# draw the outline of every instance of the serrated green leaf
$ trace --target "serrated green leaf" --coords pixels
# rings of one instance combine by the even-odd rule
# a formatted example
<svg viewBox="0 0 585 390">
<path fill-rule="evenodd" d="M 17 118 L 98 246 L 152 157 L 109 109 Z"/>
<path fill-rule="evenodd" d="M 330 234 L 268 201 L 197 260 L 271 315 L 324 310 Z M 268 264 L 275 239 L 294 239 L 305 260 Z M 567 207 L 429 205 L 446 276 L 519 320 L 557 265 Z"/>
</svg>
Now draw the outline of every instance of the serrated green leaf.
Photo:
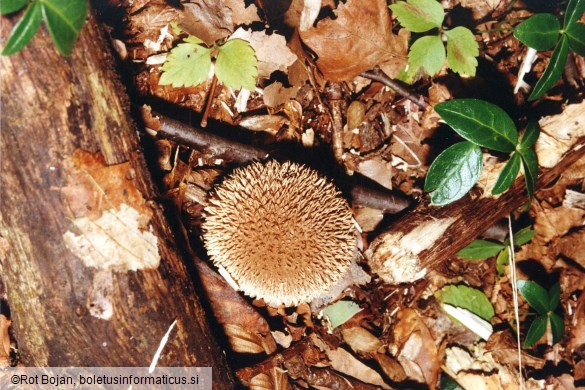
<svg viewBox="0 0 585 390">
<path fill-rule="evenodd" d="M 496 260 L 496 269 L 499 276 L 502 276 L 505 272 L 505 268 L 509 263 L 509 252 L 508 248 L 506 248 L 499 253 Z"/>
<path fill-rule="evenodd" d="M 478 179 L 482 168 L 482 155 L 480 147 L 470 142 L 461 142 L 450 147 L 441 153 L 433 162 L 427 174 L 425 182 L 425 191 L 432 192 L 431 199 L 433 205 L 444 205 L 452 202 L 462 197 L 474 186 Z"/>
<path fill-rule="evenodd" d="M 425 32 L 433 28 L 440 28 L 444 18 L 444 12 L 441 4 L 434 0 L 408 0 L 407 2 L 401 1 L 389 6 L 389 7 L 398 20 L 400 24 L 410 32 Z"/>
<path fill-rule="evenodd" d="M 198 85 L 207 79 L 211 65 L 211 49 L 201 46 L 194 40 L 185 39 L 185 43 L 181 43 L 171 50 L 166 60 L 161 69 L 163 72 L 159 81 L 159 85 L 167 85 L 171 84 L 174 88 L 186 86 L 186 87 Z"/>
<path fill-rule="evenodd" d="M 518 25 L 514 32 L 515 37 L 527 46 L 540 51 L 548 50 L 554 46 L 557 41 L 560 31 L 560 23 L 554 15 L 547 13 L 534 15 Z"/>
<path fill-rule="evenodd" d="M 467 310 L 488 321 L 494 316 L 494 310 L 492 305 L 487 296 L 480 290 L 464 285 L 445 285 L 440 291 L 440 295 L 441 301 L 445 304 L 449 304 L 453 306 L 460 307 Z"/>
<path fill-rule="evenodd" d="M 549 310 L 550 311 L 554 311 L 557 307 L 560 301 L 560 283 L 558 282 L 552 286 L 548 292 L 549 298 L 548 306 Z"/>
<path fill-rule="evenodd" d="M 421 67 L 428 75 L 432 76 L 438 72 L 442 67 L 445 61 L 446 57 L 444 45 L 439 36 L 427 36 L 417 39 L 411 47 L 408 55 L 409 73 L 415 74 Z"/>
<path fill-rule="evenodd" d="M 468 245 L 457 253 L 458 257 L 469 260 L 481 260 L 489 258 L 496 255 L 496 254 L 506 247 L 500 243 L 483 240 L 475 240 Z"/>
<path fill-rule="evenodd" d="M 251 91 L 255 89 L 258 74 L 257 65 L 257 59 L 254 50 L 247 41 L 240 39 L 231 39 L 219 47 L 219 52 L 217 56 L 215 70 L 218 81 L 231 88 L 236 89 L 244 88 Z"/>
<path fill-rule="evenodd" d="M 553 338 L 553 343 L 556 343 L 560 341 L 564 333 L 564 328 L 565 328 L 563 319 L 561 317 L 554 313 L 550 313 L 548 317 L 549 317 L 551 327 L 551 331 Z"/>
<path fill-rule="evenodd" d="M 336 328 L 346 322 L 356 314 L 362 310 L 359 305 L 354 302 L 350 301 L 339 301 L 327 307 L 322 311 L 323 315 L 327 317 L 332 328 Z"/>
<path fill-rule="evenodd" d="M 536 153 L 533 149 L 521 149 L 517 152 L 521 155 L 524 171 L 525 181 L 529 198 L 533 198 L 535 185 L 538 174 L 538 161 Z"/>
<path fill-rule="evenodd" d="M 527 125 L 527 126 L 521 140 L 519 141 L 518 149 L 525 149 L 523 150 L 530 149 L 534 145 L 538 138 L 540 134 L 540 127 L 537 121 L 531 119 Z"/>
<path fill-rule="evenodd" d="M 42 7 L 42 14 L 50 34 L 58 50 L 62 55 L 66 56 L 70 54 L 87 15 L 87 0 L 39 0 Z"/>
<path fill-rule="evenodd" d="M 12 13 L 17 11 L 23 8 L 30 1 L 28 0 L 0 0 L 0 14 L 3 15 Z"/>
<path fill-rule="evenodd" d="M 549 318 L 545 315 L 541 316 L 537 316 L 533 321 L 527 333 L 524 344 L 524 348 L 528 348 L 537 342 L 544 334 L 546 330 L 548 319 Z"/>
<path fill-rule="evenodd" d="M 508 189 L 512 184 L 517 176 L 520 170 L 521 158 L 519 153 L 513 153 L 509 161 L 505 165 L 500 172 L 492 190 L 492 194 L 496 195 L 501 193 Z"/>
<path fill-rule="evenodd" d="M 34 2 L 28 8 L 22 17 L 12 30 L 10 35 L 6 41 L 5 45 L 2 51 L 2 55 L 11 55 L 21 50 L 32 38 L 40 26 L 41 20 L 41 10 L 40 3 Z"/>
<path fill-rule="evenodd" d="M 574 23 L 565 31 L 565 35 L 567 36 L 569 48 L 581 56 L 585 56 L 585 24 L 581 23 Z"/>
<path fill-rule="evenodd" d="M 523 280 L 517 280 L 517 286 L 518 290 L 528 303 L 538 314 L 542 315 L 546 315 L 548 311 L 549 301 L 549 297 L 547 292 L 544 288 L 537 284 L 531 281 Z"/>
<path fill-rule="evenodd" d="M 518 139 L 516 127 L 514 123 L 507 113 L 496 105 L 482 100 L 474 99 L 456 99 L 437 104 L 434 108 L 444 121 L 456 131 L 460 135 L 464 138 L 478 145 L 502 152 L 510 152 L 515 149 Z"/>
<path fill-rule="evenodd" d="M 447 39 L 447 61 L 450 69 L 462 75 L 475 76 L 476 69 L 478 64 L 476 57 L 479 56 L 479 46 L 473 34 L 469 29 L 460 26 L 445 32 Z"/>
<path fill-rule="evenodd" d="M 529 226 L 528 226 L 524 228 L 515 233 L 514 234 L 514 245 L 519 247 L 527 243 L 532 240 L 536 233 L 536 231 Z"/>
<path fill-rule="evenodd" d="M 567 36 L 563 34 L 556 46 L 552 54 L 548 65 L 540 78 L 534 88 L 528 99 L 529 101 L 533 101 L 539 98 L 558 81 L 562 74 L 568 53 L 568 41 Z"/>
<path fill-rule="evenodd" d="M 577 22 L 585 11 L 585 0 L 570 0 L 565 11 L 564 22 L 564 27 L 565 29 L 569 28 L 572 24 Z"/>
</svg>

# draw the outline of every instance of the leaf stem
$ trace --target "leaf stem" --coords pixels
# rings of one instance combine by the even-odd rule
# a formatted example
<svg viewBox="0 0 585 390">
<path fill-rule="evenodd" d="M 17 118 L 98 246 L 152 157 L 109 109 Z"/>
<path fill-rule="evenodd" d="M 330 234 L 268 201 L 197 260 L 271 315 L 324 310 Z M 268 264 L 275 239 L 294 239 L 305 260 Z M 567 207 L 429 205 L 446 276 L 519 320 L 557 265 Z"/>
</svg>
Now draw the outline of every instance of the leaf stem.
<svg viewBox="0 0 585 390">
<path fill-rule="evenodd" d="M 201 121 L 201 127 L 205 128 L 207 125 L 207 121 L 210 111 L 214 99 L 215 91 L 217 86 L 218 80 L 215 74 L 216 73 L 214 73 L 212 81 L 207 99 L 205 108 Z"/>
<path fill-rule="evenodd" d="M 421 96 L 416 96 L 410 91 L 405 87 L 395 80 L 391 78 L 382 71 L 378 69 L 372 70 L 361 73 L 361 76 L 368 79 L 379 82 L 391 88 L 404 97 L 413 102 L 422 108 L 426 108 L 428 105 L 425 101 Z"/>
</svg>

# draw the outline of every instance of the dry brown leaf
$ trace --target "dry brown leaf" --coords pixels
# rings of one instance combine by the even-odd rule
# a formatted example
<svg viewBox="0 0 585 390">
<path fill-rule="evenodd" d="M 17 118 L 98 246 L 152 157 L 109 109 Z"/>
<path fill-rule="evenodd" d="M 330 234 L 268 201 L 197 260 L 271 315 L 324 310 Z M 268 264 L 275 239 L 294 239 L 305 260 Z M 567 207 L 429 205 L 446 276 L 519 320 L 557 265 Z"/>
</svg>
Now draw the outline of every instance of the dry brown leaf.
<svg viewBox="0 0 585 390">
<path fill-rule="evenodd" d="M 585 359 L 585 294 L 581 294 L 579 298 L 573 315 L 571 319 L 571 337 L 568 346 L 569 351 L 573 353 L 574 352 L 580 353 L 582 359 Z"/>
<path fill-rule="evenodd" d="M 579 264 L 585 268 L 585 229 L 580 229 L 579 231 L 569 234 L 560 239 L 560 241 L 558 244 L 558 251 L 563 255 Z"/>
<path fill-rule="evenodd" d="M 548 242 L 555 237 L 564 235 L 572 228 L 579 226 L 583 226 L 585 223 L 585 210 L 572 208 L 559 207 L 552 209 L 545 209 L 537 213 L 534 228 L 539 236 L 543 238 L 544 242 Z"/>
<path fill-rule="evenodd" d="M 283 86 L 283 84 L 279 82 L 275 82 L 263 89 L 263 100 L 266 105 L 273 108 L 285 103 L 294 98 L 297 94 L 299 87 L 295 86 L 288 88 Z"/>
<path fill-rule="evenodd" d="M 394 328 L 394 340 L 397 350 L 397 358 L 409 378 L 428 384 L 429 388 L 435 388 L 438 380 L 441 369 L 441 362 L 438 356 L 438 351 L 433 338 L 428 328 L 414 309 L 405 309 L 398 313 L 398 317 L 399 321 Z"/>
<path fill-rule="evenodd" d="M 246 349 L 248 353 L 266 352 L 268 355 L 276 350 L 276 344 L 270 332 L 269 326 L 265 319 L 253 308 L 216 273 L 202 261 L 196 258 L 195 263 L 201 282 L 209 300 L 212 310 L 218 322 L 225 327 L 230 345 L 240 348 L 239 352 L 245 352 L 241 349 Z"/>
<path fill-rule="evenodd" d="M 391 33 L 391 21 L 389 11 L 384 0 L 363 1 L 359 0 L 348 0 L 345 4 L 340 3 L 337 9 L 337 19 L 322 19 L 316 26 L 300 33 L 302 39 L 318 56 L 317 65 L 325 78 L 331 81 L 349 81 L 364 71 L 371 69 L 378 65 L 391 77 L 395 77 L 406 64 L 407 58 L 407 40 L 405 36 L 397 36 Z"/>
<path fill-rule="evenodd" d="M 337 371 L 355 378 L 363 382 L 379 386 L 385 389 L 389 389 L 389 387 L 378 373 L 354 357 L 347 351 L 342 348 L 338 348 L 336 349 L 331 349 L 326 351 L 327 355 L 331 362 L 331 367 Z"/>
<path fill-rule="evenodd" d="M 351 327 L 353 328 L 342 329 L 342 334 L 345 341 L 352 349 L 354 351 L 358 353 L 374 353 L 378 351 L 383 345 L 381 341 L 376 337 L 365 329 L 361 327 Z"/>
<path fill-rule="evenodd" d="M 381 156 L 375 156 L 369 159 L 360 161 L 357 167 L 357 172 L 358 172 L 383 186 L 391 190 L 392 188 L 392 167 L 391 163 L 387 161 Z"/>
<path fill-rule="evenodd" d="M 383 211 L 367 207 L 361 207 L 357 208 L 354 208 L 354 217 L 361 228 L 363 232 L 370 232 L 375 230 L 378 225 L 382 220 L 384 216 Z"/>
<path fill-rule="evenodd" d="M 2 314 L 0 314 L 0 368 L 10 367 L 10 338 L 8 330 L 11 324 L 10 320 Z"/>
<path fill-rule="evenodd" d="M 269 78 L 272 72 L 279 70 L 285 73 L 288 73 L 288 67 L 292 65 L 298 58 L 287 46 L 285 37 L 276 33 L 268 35 L 263 31 L 250 31 L 240 28 L 232 35 L 231 39 L 238 38 L 248 41 L 254 50 L 258 61 L 258 77 L 263 78 Z"/>
<path fill-rule="evenodd" d="M 374 357 L 387 376 L 394 382 L 401 382 L 407 379 L 407 376 L 403 368 L 398 361 L 391 357 L 387 355 L 380 353 L 375 353 Z"/>
<path fill-rule="evenodd" d="M 256 376 L 251 380 L 250 385 L 250 390 L 286 390 L 293 389 L 288 381 L 288 377 L 285 371 L 278 367 L 272 367 L 268 372 L 268 374 L 264 373 Z"/>
</svg>

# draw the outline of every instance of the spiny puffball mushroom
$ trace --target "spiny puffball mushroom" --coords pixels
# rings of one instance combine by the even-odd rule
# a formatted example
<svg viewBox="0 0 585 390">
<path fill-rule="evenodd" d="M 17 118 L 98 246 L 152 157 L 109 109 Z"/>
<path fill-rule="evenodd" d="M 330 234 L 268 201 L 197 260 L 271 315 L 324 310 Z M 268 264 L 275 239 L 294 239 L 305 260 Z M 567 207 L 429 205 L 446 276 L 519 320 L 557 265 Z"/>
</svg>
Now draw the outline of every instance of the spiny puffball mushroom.
<svg viewBox="0 0 585 390">
<path fill-rule="evenodd" d="M 310 168 L 296 163 L 271 161 L 265 163 L 257 162 L 235 170 L 215 187 L 204 211 L 203 238 L 209 256 L 216 266 L 223 266 L 244 293 L 253 297 L 262 298 L 268 305 L 277 306 L 282 304 L 289 306 L 310 301 L 323 293 L 340 280 L 354 260 L 356 253 L 356 233 L 350 208 L 333 184 Z"/>
</svg>

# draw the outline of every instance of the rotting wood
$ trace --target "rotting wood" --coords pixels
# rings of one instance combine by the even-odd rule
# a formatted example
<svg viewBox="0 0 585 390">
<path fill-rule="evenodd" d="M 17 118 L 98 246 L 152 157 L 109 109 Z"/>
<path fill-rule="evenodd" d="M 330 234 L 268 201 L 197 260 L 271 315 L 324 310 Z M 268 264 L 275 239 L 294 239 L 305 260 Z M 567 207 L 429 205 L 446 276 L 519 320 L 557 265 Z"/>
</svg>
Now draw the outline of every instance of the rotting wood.
<svg viewBox="0 0 585 390">
<path fill-rule="evenodd" d="M 416 241 L 416 237 L 411 237 L 408 233 L 412 232 L 420 226 L 426 223 L 441 224 L 442 220 L 451 219 L 449 225 L 439 237 L 426 249 L 413 252 L 418 261 L 416 272 L 420 275 L 424 275 L 424 270 L 431 269 L 453 256 L 460 250 L 500 220 L 528 202 L 523 176 L 519 176 L 510 189 L 497 198 L 491 197 L 480 198 L 480 190 L 476 189 L 461 199 L 443 207 L 434 207 L 425 202 L 421 203 L 417 208 L 400 219 L 372 242 L 366 254 L 368 260 L 387 282 L 395 282 L 391 277 L 384 277 L 384 268 L 392 267 L 392 274 L 399 272 L 395 263 L 391 260 L 396 254 L 396 250 L 389 249 L 388 241 L 395 242 L 396 248 L 401 247 L 408 248 L 410 244 L 400 242 L 405 238 Z M 558 177 L 571 165 L 585 156 L 585 136 L 573 140 L 572 144 L 568 150 L 555 166 L 549 169 L 542 169 L 536 183 L 536 190 L 544 188 L 554 181 Z M 553 121 L 558 124 L 574 123 L 578 124 L 582 119 L 578 117 L 566 117 L 562 120 Z M 543 128 L 543 132 L 556 133 L 553 129 Z"/>
<path fill-rule="evenodd" d="M 0 191 L 0 236 L 7 247 L 0 261 L 0 271 L 6 287 L 22 365 L 34 366 L 149 366 L 162 337 L 174 319 L 178 323 L 163 351 L 159 362 L 160 366 L 213 366 L 214 389 L 232 389 L 235 385 L 230 370 L 214 338 L 186 267 L 161 207 L 154 202 L 155 190 L 142 154 L 135 126 L 130 119 L 128 99 L 113 67 L 114 62 L 103 33 L 92 16 L 85 25 L 71 57 L 63 58 L 57 53 L 46 30 L 41 28 L 30 44 L 19 54 L 0 58 L 3 116 L 1 138 L 2 171 Z M 131 216 L 138 242 L 149 247 L 130 246 L 108 231 L 100 237 L 106 241 L 103 247 L 95 246 L 87 250 L 115 250 L 127 251 L 130 263 L 107 265 L 98 258 L 84 257 L 84 249 L 74 244 L 84 238 L 84 229 L 103 228 L 106 218 L 125 225 L 129 220 L 115 220 L 124 212 Z M 7 36 L 17 18 L 3 18 L 2 35 Z M 150 250 L 148 263 L 135 254 Z"/>
</svg>

